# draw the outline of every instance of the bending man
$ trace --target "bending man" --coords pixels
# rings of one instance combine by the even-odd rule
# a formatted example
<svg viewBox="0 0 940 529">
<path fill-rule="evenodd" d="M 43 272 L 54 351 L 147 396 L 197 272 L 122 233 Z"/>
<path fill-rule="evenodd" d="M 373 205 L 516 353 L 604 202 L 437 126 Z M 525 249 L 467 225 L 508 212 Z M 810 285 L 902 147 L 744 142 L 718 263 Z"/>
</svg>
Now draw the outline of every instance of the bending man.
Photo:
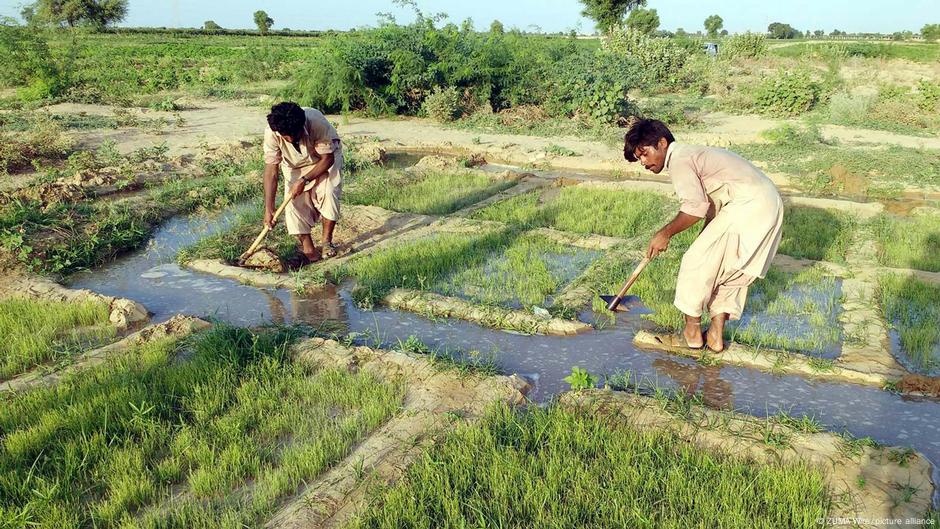
<svg viewBox="0 0 940 529">
<path fill-rule="evenodd" d="M 268 115 L 263 144 L 265 167 L 263 176 L 265 205 L 264 223 L 273 228 L 277 220 L 273 218 L 279 167 L 285 178 L 285 196 L 292 199 L 285 211 L 285 222 L 289 234 L 296 235 L 308 262 L 317 262 L 322 254 L 314 245 L 311 235 L 312 228 L 322 217 L 323 255 L 330 257 L 336 256 L 336 248 L 332 242 L 333 231 L 339 218 L 343 160 L 340 139 L 335 129 L 319 110 L 303 107 L 291 102 L 283 102 L 273 106 Z"/>
<path fill-rule="evenodd" d="M 671 132 L 662 122 L 655 120 L 640 120 L 631 127 L 625 137 L 624 156 L 630 162 L 638 161 L 647 169 L 658 174 L 664 169 L 668 171 L 681 205 L 676 217 L 653 236 L 648 246 L 647 255 L 651 258 L 666 250 L 672 237 L 704 219 L 704 228 L 683 256 L 676 284 L 675 306 L 685 315 L 685 327 L 681 336 L 675 338 L 679 345 L 694 348 L 708 347 L 717 352 L 723 351 L 723 330 L 725 321 L 739 319 L 743 311 L 748 287 L 754 280 L 765 276 L 779 244 L 783 219 L 783 204 L 777 188 L 769 178 L 753 165 L 736 154 L 719 148 L 677 144 Z M 712 322 L 704 337 L 700 327 L 702 312 L 707 312 Z"/>
</svg>

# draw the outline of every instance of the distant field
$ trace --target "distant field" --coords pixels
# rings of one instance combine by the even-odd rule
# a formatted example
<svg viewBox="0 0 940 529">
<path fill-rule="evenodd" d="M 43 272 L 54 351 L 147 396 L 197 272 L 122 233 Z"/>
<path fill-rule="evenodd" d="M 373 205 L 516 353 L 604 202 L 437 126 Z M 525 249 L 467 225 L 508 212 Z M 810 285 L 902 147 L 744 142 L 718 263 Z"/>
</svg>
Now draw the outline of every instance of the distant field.
<svg viewBox="0 0 940 529">
<path fill-rule="evenodd" d="M 807 41 L 790 44 L 777 44 L 771 45 L 770 50 L 772 54 L 783 57 L 799 58 L 809 54 L 825 55 L 832 54 L 854 57 L 893 59 L 904 59 L 916 62 L 930 63 L 940 60 L 940 43 L 900 42 L 833 41 Z"/>
</svg>

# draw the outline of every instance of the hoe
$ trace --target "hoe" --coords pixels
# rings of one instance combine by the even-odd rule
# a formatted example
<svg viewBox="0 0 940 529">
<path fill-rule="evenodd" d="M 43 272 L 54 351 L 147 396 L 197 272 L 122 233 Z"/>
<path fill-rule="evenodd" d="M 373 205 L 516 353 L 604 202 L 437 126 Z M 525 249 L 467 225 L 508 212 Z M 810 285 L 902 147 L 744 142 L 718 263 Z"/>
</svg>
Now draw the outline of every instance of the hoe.
<svg viewBox="0 0 940 529">
<path fill-rule="evenodd" d="M 255 252 L 270 230 L 269 226 L 265 225 L 260 233 L 250 246 L 239 258 L 239 266 L 243 266 L 246 260 Z M 279 218 L 290 201 L 290 198 L 286 198 L 274 213 L 273 218 L 275 221 Z"/>
<path fill-rule="evenodd" d="M 615 296 L 605 295 L 601 295 L 600 298 L 607 303 L 608 310 L 616 312 L 627 312 L 629 309 L 620 305 L 626 296 L 628 291 L 635 282 L 640 274 L 651 261 L 648 257 L 641 260 L 619 293 Z"/>
</svg>

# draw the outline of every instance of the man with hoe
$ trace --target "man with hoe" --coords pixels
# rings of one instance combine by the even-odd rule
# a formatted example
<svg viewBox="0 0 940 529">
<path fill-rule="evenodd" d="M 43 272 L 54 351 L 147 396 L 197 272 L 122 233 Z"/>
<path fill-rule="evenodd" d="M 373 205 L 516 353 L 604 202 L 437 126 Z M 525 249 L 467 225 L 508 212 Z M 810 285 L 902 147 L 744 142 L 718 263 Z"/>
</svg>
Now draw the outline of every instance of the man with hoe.
<svg viewBox="0 0 940 529">
<path fill-rule="evenodd" d="M 307 262 L 315 262 L 321 259 L 321 252 L 314 245 L 310 232 L 318 219 L 322 219 L 323 255 L 330 258 L 336 255 L 336 248 L 332 242 L 333 231 L 339 218 L 343 160 L 341 144 L 336 130 L 320 111 L 310 108 L 302 108 L 294 102 L 282 102 L 272 107 L 268 115 L 263 144 L 265 166 L 263 175 L 265 212 L 264 224 L 272 229 L 278 221 L 274 217 L 279 168 L 285 178 L 285 198 L 291 199 L 285 210 L 285 223 L 289 234 L 297 236 Z"/>
<path fill-rule="evenodd" d="M 670 239 L 704 219 L 702 231 L 683 256 L 676 284 L 675 305 L 685 316 L 685 327 L 681 335 L 657 338 L 666 345 L 699 349 L 706 345 L 717 353 L 724 349 L 722 336 L 725 321 L 739 319 L 743 311 L 748 287 L 755 279 L 764 277 L 776 253 L 780 241 L 783 218 L 783 205 L 778 190 L 770 179 L 749 162 L 734 153 L 718 148 L 678 144 L 664 123 L 646 119 L 635 122 L 625 136 L 624 155 L 629 162 L 638 162 L 657 175 L 664 169 L 668 171 L 681 205 L 676 217 L 653 236 L 648 246 L 647 257 L 651 258 L 668 249 Z M 704 337 L 700 326 L 702 312 L 708 313 L 711 324 Z"/>
</svg>

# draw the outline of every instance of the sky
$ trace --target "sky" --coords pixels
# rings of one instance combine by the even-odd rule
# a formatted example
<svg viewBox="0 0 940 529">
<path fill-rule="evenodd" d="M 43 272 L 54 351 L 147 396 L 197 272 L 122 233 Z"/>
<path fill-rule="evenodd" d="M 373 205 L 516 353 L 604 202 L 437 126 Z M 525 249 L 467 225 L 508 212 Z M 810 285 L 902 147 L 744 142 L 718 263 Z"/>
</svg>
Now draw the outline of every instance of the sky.
<svg viewBox="0 0 940 529">
<path fill-rule="evenodd" d="M 906 0 L 893 5 L 877 0 L 791 0 L 777 1 L 755 0 L 648 0 L 648 7 L 657 9 L 661 22 L 661 29 L 694 31 L 702 29 L 704 18 L 716 13 L 724 19 L 724 27 L 731 32 L 764 31 L 771 22 L 785 22 L 801 31 L 823 29 L 828 33 L 834 29 L 850 32 L 890 32 L 906 30 L 917 32 L 927 23 L 940 23 L 940 0 Z M 274 29 L 319 30 L 375 26 L 378 12 L 392 12 L 399 22 L 407 22 L 415 18 L 410 10 L 397 7 L 389 0 L 347 0 L 343 2 L 314 2 L 302 0 L 265 1 L 261 0 L 129 0 L 129 14 L 122 26 L 145 27 L 201 27 L 206 20 L 212 20 L 225 28 L 253 28 L 252 14 L 259 9 L 265 10 L 274 21 Z M 581 33 L 593 33 L 593 22 L 580 16 L 581 4 L 576 0 L 418 0 L 419 7 L 426 13 L 447 12 L 450 21 L 459 22 L 470 17 L 478 29 L 484 29 L 497 18 L 507 27 L 530 31 L 559 32 L 574 29 Z M 17 16 L 24 0 L 0 0 L 0 16 Z"/>
</svg>

